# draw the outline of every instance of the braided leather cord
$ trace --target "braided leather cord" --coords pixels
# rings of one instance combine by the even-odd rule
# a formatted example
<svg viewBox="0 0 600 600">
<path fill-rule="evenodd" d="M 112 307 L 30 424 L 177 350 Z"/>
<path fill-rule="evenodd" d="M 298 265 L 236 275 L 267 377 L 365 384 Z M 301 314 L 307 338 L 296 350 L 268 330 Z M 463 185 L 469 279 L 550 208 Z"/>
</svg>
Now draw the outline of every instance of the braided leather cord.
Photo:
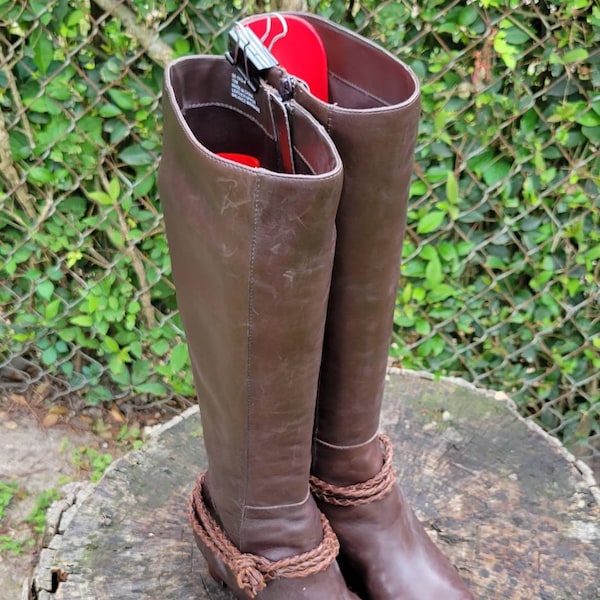
<svg viewBox="0 0 600 600">
<path fill-rule="evenodd" d="M 339 506 L 356 506 L 368 504 L 378 501 L 390 493 L 396 482 L 396 476 L 392 465 L 393 453 L 393 447 L 389 438 L 382 434 L 379 438 L 383 449 L 384 461 L 382 468 L 374 477 L 364 482 L 347 486 L 336 486 L 311 475 L 310 482 L 313 496 L 324 503 Z"/>
<path fill-rule="evenodd" d="M 243 553 L 232 543 L 211 514 L 204 501 L 202 491 L 206 475 L 206 471 L 200 475 L 188 502 L 188 517 L 197 536 L 213 555 L 225 564 L 234 575 L 239 588 L 248 594 L 248 598 L 255 598 L 266 586 L 270 581 L 281 578 L 301 578 L 316 574 L 325 570 L 335 561 L 339 551 L 339 542 L 325 516 L 320 513 L 323 530 L 323 540 L 316 548 L 300 554 L 275 561 L 271 561 L 265 557 L 249 553 Z"/>
</svg>

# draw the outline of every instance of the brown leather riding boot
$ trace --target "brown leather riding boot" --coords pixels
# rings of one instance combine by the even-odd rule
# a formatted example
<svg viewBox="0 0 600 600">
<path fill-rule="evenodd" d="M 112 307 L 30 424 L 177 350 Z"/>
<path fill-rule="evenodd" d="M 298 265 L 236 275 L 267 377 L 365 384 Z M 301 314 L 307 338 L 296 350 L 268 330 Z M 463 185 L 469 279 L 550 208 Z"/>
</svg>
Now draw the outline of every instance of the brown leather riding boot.
<svg viewBox="0 0 600 600">
<path fill-rule="evenodd" d="M 302 14 L 316 29 L 324 44 L 329 64 L 330 103 L 322 102 L 298 85 L 293 96 L 323 124 L 334 141 L 344 164 L 344 187 L 336 221 L 338 233 L 321 368 L 313 465 L 313 489 L 323 512 L 327 515 L 341 543 L 341 559 L 347 579 L 364 600 L 465 600 L 474 598 L 456 571 L 429 538 L 395 483 L 389 444 L 377 435 L 407 210 L 407 200 L 419 114 L 419 85 L 412 71 L 392 55 L 369 41 L 317 17 Z"/>
<path fill-rule="evenodd" d="M 358 600 L 348 589 L 336 563 L 337 539 L 309 493 L 309 478 L 315 403 L 335 240 L 335 218 L 343 176 L 340 156 L 320 125 L 295 102 L 285 104 L 264 84 L 253 94 L 242 77 L 224 58 L 196 56 L 175 61 L 166 69 L 164 99 L 164 149 L 158 177 L 180 311 L 186 333 L 199 401 L 209 468 L 196 484 L 188 507 L 196 539 L 214 578 L 228 586 L 237 598 L 269 600 Z M 217 155 L 234 152 L 252 156 L 261 167 L 244 166 Z"/>
</svg>

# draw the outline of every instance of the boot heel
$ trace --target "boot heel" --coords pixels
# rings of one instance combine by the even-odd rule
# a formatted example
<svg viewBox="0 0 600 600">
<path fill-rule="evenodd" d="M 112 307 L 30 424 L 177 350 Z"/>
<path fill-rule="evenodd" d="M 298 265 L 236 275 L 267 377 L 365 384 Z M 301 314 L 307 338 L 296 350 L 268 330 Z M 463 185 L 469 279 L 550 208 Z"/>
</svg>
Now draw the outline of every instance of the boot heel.
<svg viewBox="0 0 600 600">
<path fill-rule="evenodd" d="M 226 580 L 228 576 L 228 572 L 227 567 L 210 552 L 202 542 L 198 536 L 194 534 L 196 543 L 207 565 L 207 569 L 210 576 L 218 585 L 224 588 L 229 588 Z"/>
<path fill-rule="evenodd" d="M 216 569 L 212 565 L 208 565 L 208 572 L 209 574 L 217 584 L 223 588 L 227 588 L 227 584 L 226 584 L 221 575 L 219 575 Z"/>
<path fill-rule="evenodd" d="M 233 598 L 240 600 L 249 600 L 250 596 L 245 592 L 236 586 L 235 579 L 225 565 L 219 560 L 207 552 L 206 554 L 203 552 L 204 557 L 207 564 L 208 573 L 216 583 L 220 587 L 228 592 L 227 596 Z"/>
</svg>

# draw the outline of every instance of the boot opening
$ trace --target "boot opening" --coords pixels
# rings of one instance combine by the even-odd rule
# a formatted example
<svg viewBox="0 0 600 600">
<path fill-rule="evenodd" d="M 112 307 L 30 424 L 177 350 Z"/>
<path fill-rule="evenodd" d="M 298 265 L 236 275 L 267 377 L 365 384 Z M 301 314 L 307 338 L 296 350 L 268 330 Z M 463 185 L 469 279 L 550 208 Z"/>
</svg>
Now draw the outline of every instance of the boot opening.
<svg viewBox="0 0 600 600">
<path fill-rule="evenodd" d="M 329 75 L 329 102 L 344 108 L 355 109 L 368 109 L 410 103 L 418 98 L 419 90 L 417 79 L 410 69 L 391 54 L 366 40 L 324 20 L 308 14 L 302 16 L 311 23 L 323 41 L 327 55 Z"/>
<path fill-rule="evenodd" d="M 262 88 L 256 93 L 252 93 L 244 84 L 240 75 L 226 60 L 219 57 L 191 57 L 176 62 L 169 67 L 168 82 L 172 88 L 178 108 L 197 142 L 214 154 L 239 153 L 256 158 L 261 167 L 276 172 L 283 172 L 268 92 Z M 313 119 L 297 106 L 289 112 L 295 170 L 300 175 L 323 175 L 339 168 L 339 158 L 333 146 Z"/>
<path fill-rule="evenodd" d="M 182 113 L 187 123 L 197 140 L 214 154 L 239 153 L 256 157 L 261 166 L 270 170 L 278 170 L 277 147 L 275 139 L 269 131 L 249 115 L 239 112 L 232 107 L 219 104 L 208 104 L 200 107 L 182 108 Z"/>
</svg>

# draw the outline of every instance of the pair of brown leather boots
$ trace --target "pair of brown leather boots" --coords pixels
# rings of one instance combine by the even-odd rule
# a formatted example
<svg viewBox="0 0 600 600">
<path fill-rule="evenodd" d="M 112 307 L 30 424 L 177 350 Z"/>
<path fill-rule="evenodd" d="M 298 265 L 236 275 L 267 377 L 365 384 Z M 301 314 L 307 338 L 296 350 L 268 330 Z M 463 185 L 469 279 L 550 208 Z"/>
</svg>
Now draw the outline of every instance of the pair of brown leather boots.
<svg viewBox="0 0 600 600">
<path fill-rule="evenodd" d="M 473 598 L 453 567 L 429 539 L 396 485 L 389 442 L 377 434 L 405 224 L 408 190 L 419 116 L 419 86 L 413 72 L 389 53 L 357 35 L 317 17 L 302 14 L 320 34 L 329 60 L 330 102 L 316 99 L 304 84 L 276 68 L 268 72 L 255 93 L 246 85 L 239 71 L 221 57 L 196 56 L 177 60 L 166 71 L 164 106 L 164 148 L 159 181 L 179 306 L 187 337 L 200 406 L 209 470 L 197 483 L 188 506 L 195 536 L 214 578 L 228 586 L 236 598 L 270 600 L 465 600 Z M 261 168 L 246 166 L 218 156 L 232 150 L 257 157 Z"/>
</svg>

